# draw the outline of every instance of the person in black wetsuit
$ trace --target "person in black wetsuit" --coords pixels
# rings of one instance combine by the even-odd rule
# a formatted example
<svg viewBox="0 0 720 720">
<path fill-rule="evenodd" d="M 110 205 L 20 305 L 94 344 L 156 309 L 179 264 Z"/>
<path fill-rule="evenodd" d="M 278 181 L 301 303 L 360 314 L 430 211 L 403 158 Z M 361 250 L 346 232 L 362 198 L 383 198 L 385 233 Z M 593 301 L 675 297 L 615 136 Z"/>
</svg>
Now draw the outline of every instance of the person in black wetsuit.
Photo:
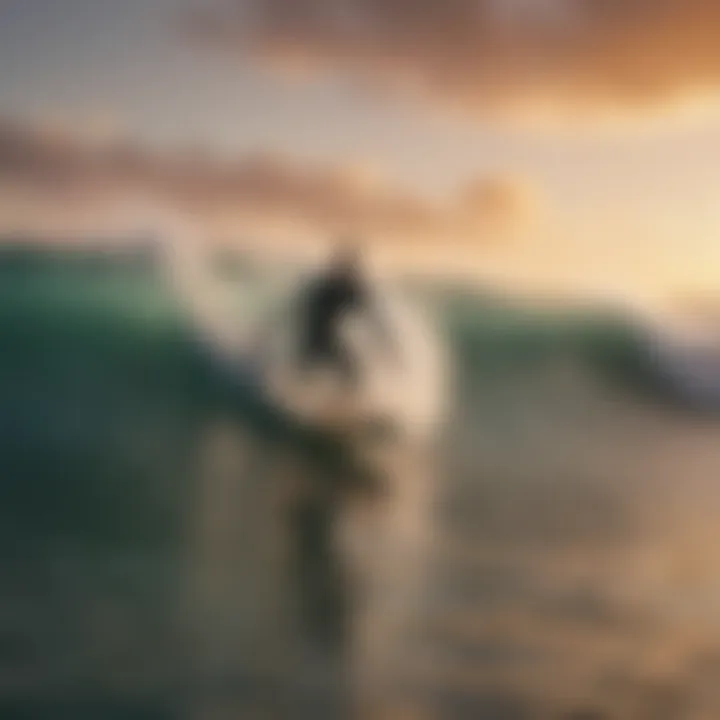
<svg viewBox="0 0 720 720">
<path fill-rule="evenodd" d="M 374 301 L 361 273 L 360 253 L 357 246 L 345 244 L 336 254 L 327 273 L 314 281 L 307 290 L 303 306 L 300 351 L 300 364 L 304 370 L 321 364 L 339 371 L 344 381 L 355 388 L 359 380 L 359 367 L 351 352 L 345 347 L 340 336 L 341 321 L 347 313 L 358 312 L 371 313 L 386 350 L 393 346 L 390 334 L 375 306 Z"/>
</svg>

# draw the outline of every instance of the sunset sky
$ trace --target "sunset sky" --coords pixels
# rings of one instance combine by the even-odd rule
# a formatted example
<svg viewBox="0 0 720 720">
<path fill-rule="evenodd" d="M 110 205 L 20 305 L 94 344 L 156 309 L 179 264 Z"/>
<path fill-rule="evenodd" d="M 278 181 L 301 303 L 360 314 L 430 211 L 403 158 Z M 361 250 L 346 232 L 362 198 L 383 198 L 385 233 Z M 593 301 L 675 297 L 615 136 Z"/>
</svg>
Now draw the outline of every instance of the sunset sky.
<svg viewBox="0 0 720 720">
<path fill-rule="evenodd" d="M 193 214 L 215 235 L 296 242 L 352 229 L 411 257 L 451 255 L 480 273 L 521 283 L 624 291 L 714 292 L 720 285 L 720 6 L 712 0 L 208 0 L 0 0 L 0 232 L 29 228 L 49 235 L 99 228 L 108 208 L 140 195 Z"/>
</svg>

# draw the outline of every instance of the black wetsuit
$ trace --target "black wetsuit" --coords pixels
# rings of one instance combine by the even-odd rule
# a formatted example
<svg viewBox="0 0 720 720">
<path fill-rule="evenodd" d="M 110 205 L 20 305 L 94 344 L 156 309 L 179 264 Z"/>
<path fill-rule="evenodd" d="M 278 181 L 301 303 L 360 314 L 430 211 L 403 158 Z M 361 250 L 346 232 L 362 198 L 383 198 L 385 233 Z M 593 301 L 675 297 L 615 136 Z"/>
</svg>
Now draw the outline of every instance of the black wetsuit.
<svg viewBox="0 0 720 720">
<path fill-rule="evenodd" d="M 342 318 L 346 313 L 368 309 L 368 295 L 361 281 L 352 273 L 339 273 L 317 281 L 310 287 L 304 299 L 304 326 L 301 331 L 300 364 L 305 368 L 316 365 L 324 365 L 338 369 L 349 383 L 356 384 L 358 380 L 359 369 L 355 360 L 341 341 L 339 329 Z"/>
</svg>

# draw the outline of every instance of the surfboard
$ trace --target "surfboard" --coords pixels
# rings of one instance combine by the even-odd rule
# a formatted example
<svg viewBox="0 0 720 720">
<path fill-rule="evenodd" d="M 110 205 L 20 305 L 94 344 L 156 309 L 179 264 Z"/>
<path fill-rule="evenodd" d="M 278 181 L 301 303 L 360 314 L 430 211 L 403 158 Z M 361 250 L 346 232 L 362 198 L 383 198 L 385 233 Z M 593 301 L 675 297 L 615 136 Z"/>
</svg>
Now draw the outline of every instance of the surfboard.
<svg viewBox="0 0 720 720">
<path fill-rule="evenodd" d="M 302 326 L 302 307 L 298 301 L 302 287 L 285 297 L 272 314 L 273 320 L 261 319 L 262 339 L 257 346 L 262 360 L 258 361 L 259 379 L 266 397 L 298 421 L 359 443 L 376 445 L 401 442 L 417 434 L 421 427 L 439 414 L 441 394 L 439 383 L 441 369 L 437 360 L 437 341 L 408 301 L 397 293 L 379 285 L 373 287 L 374 301 L 396 341 L 397 355 L 390 360 L 386 348 L 381 347 L 373 327 L 373 318 L 361 312 L 349 315 L 340 323 L 341 338 L 359 368 L 359 381 L 350 389 L 333 367 L 321 367 L 309 371 L 298 364 L 299 331 Z"/>
</svg>

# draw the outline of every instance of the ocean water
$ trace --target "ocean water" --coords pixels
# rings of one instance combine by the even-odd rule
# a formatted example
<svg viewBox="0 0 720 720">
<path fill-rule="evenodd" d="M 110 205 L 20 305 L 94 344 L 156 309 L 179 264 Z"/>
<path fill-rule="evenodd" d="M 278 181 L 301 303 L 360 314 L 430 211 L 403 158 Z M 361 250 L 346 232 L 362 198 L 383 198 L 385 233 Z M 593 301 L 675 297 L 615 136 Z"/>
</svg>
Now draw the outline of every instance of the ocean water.
<svg viewBox="0 0 720 720">
<path fill-rule="evenodd" d="M 433 458 L 405 457 L 381 487 L 368 483 L 341 447 L 288 425 L 217 371 L 178 303 L 144 258 L 125 259 L 27 251 L 2 254 L 0 268 L 0 717 L 33 719 L 422 718 L 489 720 L 667 720 L 720 718 L 720 584 L 717 523 L 720 506 L 720 424 L 670 400 L 632 327 L 623 317 L 566 308 L 554 311 L 453 287 L 414 287 L 438 318 L 456 368 L 452 410 Z"/>
</svg>

